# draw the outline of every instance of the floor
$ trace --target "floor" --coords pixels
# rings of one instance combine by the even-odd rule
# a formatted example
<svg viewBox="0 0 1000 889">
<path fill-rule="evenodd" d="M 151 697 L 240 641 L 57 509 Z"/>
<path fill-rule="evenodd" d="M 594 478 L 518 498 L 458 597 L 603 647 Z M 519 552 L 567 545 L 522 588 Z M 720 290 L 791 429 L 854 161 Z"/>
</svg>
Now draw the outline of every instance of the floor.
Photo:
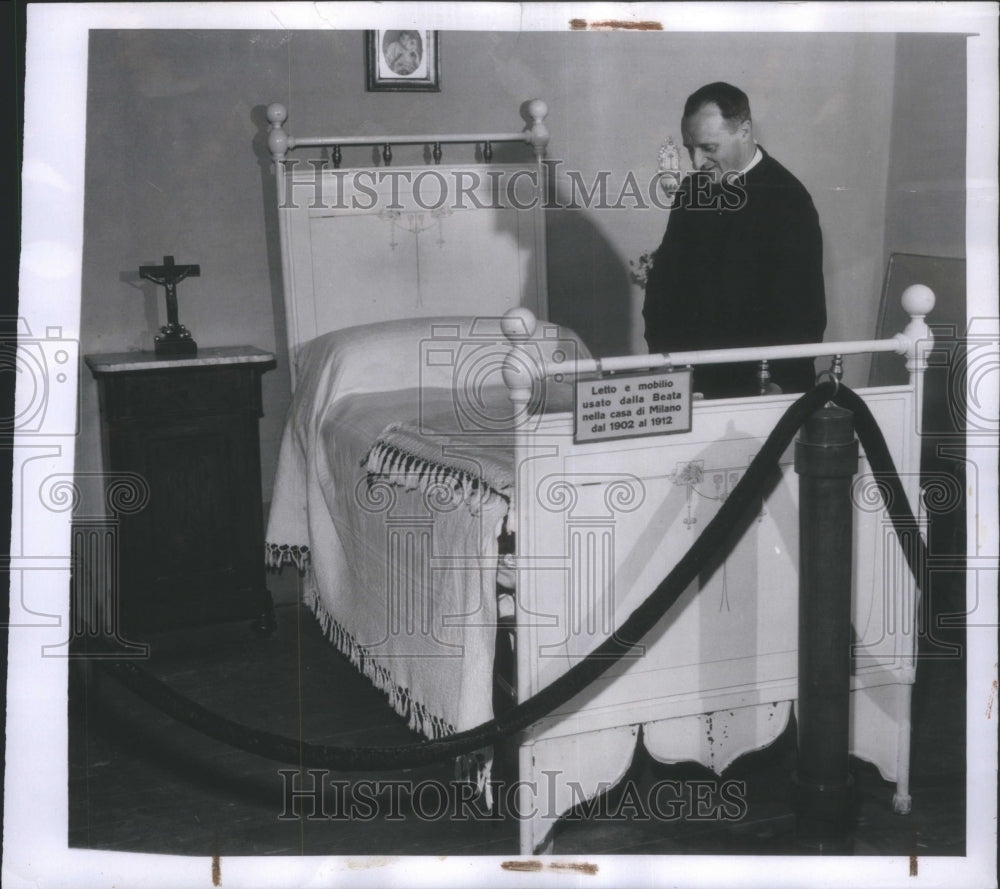
<svg viewBox="0 0 1000 889">
<path fill-rule="evenodd" d="M 99 670 L 75 671 L 70 692 L 70 846 L 195 855 L 302 855 L 359 854 L 514 855 L 517 851 L 517 819 L 505 811 L 502 791 L 496 811 L 444 798 L 445 788 L 454 788 L 451 763 L 394 773 L 298 775 L 293 767 L 229 748 L 178 723 L 149 706 Z M 177 631 L 154 638 L 149 669 L 182 693 L 237 722 L 317 743 L 363 746 L 405 744 L 415 738 L 374 689 L 325 641 L 313 616 L 301 607 L 278 608 L 278 628 L 271 638 L 256 638 L 245 623 Z M 790 779 L 795 760 L 794 723 L 767 749 L 743 756 L 720 777 L 697 765 L 658 765 L 639 749 L 624 783 L 606 795 L 589 817 L 568 817 L 556 828 L 551 851 L 558 854 L 802 854 L 806 851 L 796 838 Z M 934 657 L 921 660 L 915 692 L 912 756 L 912 815 L 892 814 L 892 786 L 881 779 L 874 767 L 852 759 L 855 783 L 853 829 L 848 849 L 855 855 L 963 855 L 965 846 L 965 679 L 962 659 Z M 501 756 L 494 772 L 498 781 L 516 781 Z M 301 779 L 316 792 L 310 797 L 293 798 Z M 662 788 L 653 815 L 644 802 Z"/>
</svg>

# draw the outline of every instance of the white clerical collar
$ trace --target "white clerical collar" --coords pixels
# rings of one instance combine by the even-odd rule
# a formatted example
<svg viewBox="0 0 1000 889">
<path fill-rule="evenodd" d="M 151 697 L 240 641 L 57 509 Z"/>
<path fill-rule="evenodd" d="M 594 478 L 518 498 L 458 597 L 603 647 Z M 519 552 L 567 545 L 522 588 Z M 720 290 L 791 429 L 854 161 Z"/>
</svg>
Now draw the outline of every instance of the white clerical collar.
<svg viewBox="0 0 1000 889">
<path fill-rule="evenodd" d="M 748 165 L 741 170 L 738 175 L 742 176 L 748 172 L 758 164 L 763 158 L 763 154 L 761 149 L 758 144 L 756 147 L 755 153 Z"/>
</svg>

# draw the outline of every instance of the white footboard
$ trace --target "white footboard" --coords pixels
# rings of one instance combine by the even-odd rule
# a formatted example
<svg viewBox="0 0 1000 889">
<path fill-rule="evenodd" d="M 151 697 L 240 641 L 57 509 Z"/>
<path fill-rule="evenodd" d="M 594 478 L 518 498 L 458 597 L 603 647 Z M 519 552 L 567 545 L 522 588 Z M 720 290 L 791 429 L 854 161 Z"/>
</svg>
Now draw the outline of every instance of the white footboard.
<svg viewBox="0 0 1000 889">
<path fill-rule="evenodd" d="M 521 758 L 521 853 L 540 850 L 558 816 L 619 780 L 634 753 L 640 726 L 645 750 L 663 762 L 695 760 L 719 773 L 739 755 L 771 743 L 784 728 L 797 695 L 798 643 L 798 483 L 791 446 L 781 459 L 771 491 L 640 646 L 577 696 L 523 733 Z M 522 701 L 543 688 L 598 645 L 655 589 L 715 514 L 796 395 L 695 402 L 690 432 L 609 442 L 574 443 L 572 414 L 533 417 L 518 434 L 516 526 L 518 552 L 517 653 L 518 696 Z M 855 501 L 850 752 L 876 764 L 885 779 L 897 781 L 896 810 L 908 811 L 909 699 L 914 676 L 917 589 L 863 454 L 852 492 Z M 917 504 L 919 479 L 918 373 L 910 386 L 859 390 L 882 429 L 912 506 Z"/>
</svg>

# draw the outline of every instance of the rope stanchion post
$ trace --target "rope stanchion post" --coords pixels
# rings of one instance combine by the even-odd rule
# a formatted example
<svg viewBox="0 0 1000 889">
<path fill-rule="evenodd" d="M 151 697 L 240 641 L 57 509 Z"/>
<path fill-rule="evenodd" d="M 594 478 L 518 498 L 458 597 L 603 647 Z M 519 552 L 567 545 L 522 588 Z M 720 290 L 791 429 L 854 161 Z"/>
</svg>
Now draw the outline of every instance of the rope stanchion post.
<svg viewBox="0 0 1000 889">
<path fill-rule="evenodd" d="M 814 412 L 801 429 L 795 445 L 795 468 L 799 476 L 799 626 L 797 733 L 798 747 L 794 789 L 797 841 L 820 853 L 842 853 L 850 849 L 852 828 L 850 820 L 852 780 L 849 770 L 849 728 L 853 507 L 851 499 L 852 479 L 858 468 L 858 443 L 854 433 L 854 413 L 836 406 L 829 406 Z"/>
</svg>

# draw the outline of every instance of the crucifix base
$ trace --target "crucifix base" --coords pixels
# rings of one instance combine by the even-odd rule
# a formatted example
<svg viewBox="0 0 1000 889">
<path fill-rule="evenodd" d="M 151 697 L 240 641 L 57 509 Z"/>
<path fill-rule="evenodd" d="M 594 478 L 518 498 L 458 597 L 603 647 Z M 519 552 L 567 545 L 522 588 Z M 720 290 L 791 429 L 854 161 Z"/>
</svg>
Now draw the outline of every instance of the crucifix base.
<svg viewBox="0 0 1000 889">
<path fill-rule="evenodd" d="M 155 337 L 155 354 L 159 357 L 171 358 L 176 357 L 192 357 L 197 355 L 197 345 L 185 327 L 179 324 L 171 324 L 161 328 L 161 333 Z"/>
</svg>

